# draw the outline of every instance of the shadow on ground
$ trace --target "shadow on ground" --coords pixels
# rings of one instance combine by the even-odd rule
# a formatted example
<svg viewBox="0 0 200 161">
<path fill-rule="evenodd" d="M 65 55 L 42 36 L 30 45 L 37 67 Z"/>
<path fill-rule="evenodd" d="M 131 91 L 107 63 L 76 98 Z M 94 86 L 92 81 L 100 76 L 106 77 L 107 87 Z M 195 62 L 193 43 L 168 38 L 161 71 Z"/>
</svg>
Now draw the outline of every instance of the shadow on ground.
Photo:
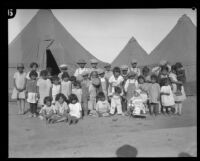
<svg viewBox="0 0 200 161">
<path fill-rule="evenodd" d="M 136 157 L 138 153 L 137 149 L 135 147 L 128 145 L 124 145 L 120 147 L 119 147 L 116 152 L 117 157 Z"/>
</svg>

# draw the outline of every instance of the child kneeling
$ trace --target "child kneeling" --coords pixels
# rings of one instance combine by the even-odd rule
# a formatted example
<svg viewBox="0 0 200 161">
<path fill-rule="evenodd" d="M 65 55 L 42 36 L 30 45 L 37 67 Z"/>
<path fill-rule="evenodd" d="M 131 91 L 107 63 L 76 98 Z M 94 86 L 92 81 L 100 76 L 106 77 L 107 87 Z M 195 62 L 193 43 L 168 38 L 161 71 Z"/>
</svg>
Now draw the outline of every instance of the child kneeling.
<svg viewBox="0 0 200 161">
<path fill-rule="evenodd" d="M 97 98 L 98 96 L 98 101 L 96 105 L 96 111 L 99 117 L 104 117 L 109 116 L 110 106 L 110 105 L 106 99 L 104 92 L 99 92 Z"/>
<path fill-rule="evenodd" d="M 80 102 L 78 102 L 78 99 L 76 95 L 75 94 L 71 94 L 69 97 L 69 102 L 70 102 L 68 106 L 69 106 L 68 112 L 70 113 L 68 115 L 67 113 L 67 118 L 66 122 L 70 123 L 69 124 L 69 125 L 74 124 L 75 124 L 80 120 L 78 119 L 82 118 L 82 110 Z"/>
</svg>

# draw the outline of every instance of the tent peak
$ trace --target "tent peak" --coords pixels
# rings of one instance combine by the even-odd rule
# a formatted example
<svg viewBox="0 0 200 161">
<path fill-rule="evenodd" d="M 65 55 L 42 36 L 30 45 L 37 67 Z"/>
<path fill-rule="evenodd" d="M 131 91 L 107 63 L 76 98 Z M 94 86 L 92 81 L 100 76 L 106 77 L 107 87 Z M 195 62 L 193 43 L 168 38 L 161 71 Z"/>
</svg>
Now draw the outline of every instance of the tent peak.
<svg viewBox="0 0 200 161">
<path fill-rule="evenodd" d="M 188 14 L 183 14 L 178 20 L 178 22 L 182 22 L 191 21 L 191 19 L 186 15 Z"/>
<path fill-rule="evenodd" d="M 129 43 L 136 41 L 136 39 L 132 36 L 130 40 L 129 39 Z"/>
</svg>

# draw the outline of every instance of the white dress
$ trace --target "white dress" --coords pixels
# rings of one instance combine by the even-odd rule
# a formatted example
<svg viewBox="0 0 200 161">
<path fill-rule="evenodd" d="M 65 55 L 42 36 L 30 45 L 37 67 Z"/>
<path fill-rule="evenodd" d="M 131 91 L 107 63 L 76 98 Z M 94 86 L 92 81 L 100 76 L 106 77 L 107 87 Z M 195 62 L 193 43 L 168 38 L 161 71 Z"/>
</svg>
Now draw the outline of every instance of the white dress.
<svg viewBox="0 0 200 161">
<path fill-rule="evenodd" d="M 16 72 L 14 75 L 15 83 L 17 88 L 21 89 L 25 87 L 24 86 L 26 82 L 26 74 L 24 71 L 21 75 L 19 72 Z M 21 92 L 18 92 L 16 88 L 14 86 L 13 91 L 11 98 L 14 99 L 25 99 L 25 90 Z"/>
<path fill-rule="evenodd" d="M 52 103 L 55 103 L 55 99 L 57 94 L 61 92 L 60 91 L 61 85 L 59 84 L 57 85 L 53 84 L 52 87 L 52 96 L 53 100 Z"/>
<path fill-rule="evenodd" d="M 174 98 L 170 85 L 166 86 L 162 86 L 161 88 L 161 92 L 165 93 L 169 93 L 171 95 L 161 95 L 161 102 L 163 106 L 173 106 L 175 103 Z"/>
<path fill-rule="evenodd" d="M 75 117 L 79 119 L 81 116 L 81 112 L 82 110 L 81 105 L 78 101 L 76 104 L 71 104 L 70 102 L 69 106 L 70 112 L 69 113 L 70 115 Z"/>
<path fill-rule="evenodd" d="M 62 81 L 61 84 L 61 93 L 63 93 L 66 97 L 67 99 L 69 96 L 72 92 L 72 85 L 71 81 L 65 82 L 66 81 Z"/>
</svg>

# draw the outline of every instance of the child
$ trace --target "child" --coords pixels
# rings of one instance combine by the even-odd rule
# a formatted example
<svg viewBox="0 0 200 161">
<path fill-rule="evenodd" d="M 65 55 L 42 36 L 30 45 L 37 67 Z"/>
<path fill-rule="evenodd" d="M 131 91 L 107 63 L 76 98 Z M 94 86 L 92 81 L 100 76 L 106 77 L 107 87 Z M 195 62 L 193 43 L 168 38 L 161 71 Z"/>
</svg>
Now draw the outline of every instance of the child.
<svg viewBox="0 0 200 161">
<path fill-rule="evenodd" d="M 48 79 L 47 78 L 47 72 L 48 74 L 47 70 L 42 70 L 40 73 L 40 77 L 37 82 L 37 91 L 39 98 L 38 106 L 41 107 L 44 105 L 44 98 L 51 95 L 51 90 L 52 84 L 50 80 Z"/>
<path fill-rule="evenodd" d="M 70 80 L 72 84 L 72 90 L 74 87 L 74 82 L 78 81 L 77 80 L 75 76 L 71 76 L 70 79 Z"/>
<path fill-rule="evenodd" d="M 140 69 L 136 66 L 138 65 L 138 61 L 135 59 L 134 58 L 131 62 L 131 66 L 130 71 L 134 72 L 138 78 L 139 74 L 140 76 Z"/>
<path fill-rule="evenodd" d="M 106 100 L 107 98 L 107 92 L 108 86 L 108 82 L 105 78 L 105 73 L 103 69 L 99 69 L 98 73 L 101 83 L 102 89 L 104 93 Z"/>
<path fill-rule="evenodd" d="M 79 81 L 75 81 L 77 82 L 74 82 L 74 88 L 72 89 L 72 93 L 76 95 L 78 98 L 78 100 L 81 104 L 82 102 L 82 92 L 81 85 Z"/>
<path fill-rule="evenodd" d="M 150 84 L 145 82 L 145 79 L 141 74 L 138 78 L 138 84 L 139 82 L 138 86 L 141 91 L 140 92 L 140 96 L 142 97 L 144 105 L 145 105 L 146 110 L 147 110 L 147 106 L 148 96 L 148 89 L 150 85 Z"/>
<path fill-rule="evenodd" d="M 56 112 L 55 106 L 52 104 L 52 97 L 48 96 L 47 95 L 44 99 L 44 105 L 41 109 L 39 113 L 40 114 L 39 118 L 42 120 L 46 120 L 47 123 L 50 123 L 51 119 L 51 118 Z"/>
<path fill-rule="evenodd" d="M 69 108 L 66 102 L 67 100 L 67 99 L 64 94 L 60 93 L 59 92 L 56 96 L 55 108 L 56 114 L 53 115 L 50 119 L 50 123 L 56 123 L 64 121 L 68 120 L 67 119 L 67 114 L 68 116 L 67 112 L 69 109 Z"/>
<path fill-rule="evenodd" d="M 11 98 L 13 99 L 17 99 L 17 103 L 19 111 L 18 112 L 19 115 L 23 115 L 24 114 L 25 106 L 25 96 L 26 80 L 26 73 L 24 71 L 24 65 L 21 63 L 17 65 L 17 69 L 18 71 L 14 73 L 14 87 L 13 92 Z"/>
<path fill-rule="evenodd" d="M 129 101 L 133 96 L 135 90 L 138 89 L 138 82 L 136 78 L 137 74 L 136 76 L 136 73 L 131 71 L 130 73 L 129 71 L 129 76 L 124 86 L 124 90 L 126 94 L 127 103 L 128 101 L 129 103 Z"/>
<path fill-rule="evenodd" d="M 166 110 L 167 114 L 169 114 L 170 116 L 173 107 L 175 104 L 174 98 L 173 95 L 169 81 L 169 79 L 168 78 L 165 78 L 161 79 L 161 90 L 160 90 L 162 109 L 161 111 L 164 113 Z"/>
<path fill-rule="evenodd" d="M 153 115 L 157 116 L 159 112 L 159 108 L 160 94 L 160 86 L 157 82 L 157 77 L 154 73 L 152 76 L 151 74 L 151 82 L 152 82 L 149 87 L 148 94 L 149 92 L 149 98 L 150 108 L 149 113 L 150 111 L 150 115 L 151 115 L 155 114 Z"/>
<path fill-rule="evenodd" d="M 29 75 L 30 75 L 30 72 L 33 71 L 37 72 L 38 75 L 37 78 L 39 77 L 40 73 L 38 70 L 38 64 L 36 62 L 32 62 L 30 65 L 31 71 L 29 71 L 26 76 L 26 77 L 29 81 L 31 79 Z"/>
<path fill-rule="evenodd" d="M 30 113 L 29 117 L 37 117 L 37 104 L 38 100 L 37 91 L 37 80 L 36 80 L 38 76 L 38 73 L 36 71 L 32 70 L 29 74 L 30 80 L 27 80 L 26 89 L 26 94 L 27 102 L 28 102 L 30 106 L 30 110 L 31 114 Z"/>
<path fill-rule="evenodd" d="M 52 76 L 52 80 L 53 82 L 51 92 L 53 100 L 52 103 L 55 104 L 55 99 L 57 94 L 60 93 L 61 89 L 61 86 L 59 81 L 59 77 L 58 76 L 54 76 L 53 78 Z"/>
<path fill-rule="evenodd" d="M 61 72 L 58 74 L 59 79 L 61 80 L 62 76 L 63 73 L 68 71 L 68 66 L 65 64 L 61 64 L 59 67 Z"/>
<path fill-rule="evenodd" d="M 109 116 L 110 106 L 110 105 L 106 99 L 104 92 L 99 92 L 98 95 L 98 100 L 96 106 L 96 111 L 99 117 Z"/>
<path fill-rule="evenodd" d="M 90 79 L 89 91 L 89 95 L 88 108 L 90 111 L 89 115 L 91 116 L 95 113 L 96 101 L 97 93 L 101 91 L 102 91 L 101 82 L 99 78 L 98 79 L 98 75 L 97 71 L 92 71 L 90 75 L 91 81 Z"/>
<path fill-rule="evenodd" d="M 142 73 L 145 79 L 145 82 L 150 83 L 151 83 L 150 69 L 146 66 L 142 69 Z"/>
<path fill-rule="evenodd" d="M 182 64 L 179 62 L 178 61 L 175 65 L 177 69 L 177 74 L 176 72 L 177 76 L 177 80 L 182 82 L 184 84 L 186 81 L 185 69 L 184 69 Z"/>
<path fill-rule="evenodd" d="M 110 114 L 112 115 L 116 114 L 115 113 L 116 108 L 117 110 L 118 115 L 122 115 L 123 114 L 122 111 L 121 97 L 121 93 L 122 91 L 120 87 L 116 86 L 115 88 L 114 86 L 114 93 L 112 94 L 111 101 L 111 107 Z"/>
<path fill-rule="evenodd" d="M 143 99 L 140 94 L 140 91 L 138 90 L 134 90 L 133 97 L 129 100 L 128 105 L 128 111 L 127 109 L 128 113 L 127 113 L 130 117 L 133 113 L 134 116 L 138 115 L 136 116 L 140 116 L 142 111 L 143 114 L 147 113 L 145 111 L 145 107 L 143 103 Z"/>
<path fill-rule="evenodd" d="M 87 116 L 88 114 L 88 107 L 89 93 L 89 89 L 90 81 L 88 77 L 89 73 L 85 71 L 85 72 L 82 73 L 83 81 L 81 82 L 82 92 L 83 93 L 82 98 L 82 106 L 84 114 L 84 116 Z"/>
<path fill-rule="evenodd" d="M 169 79 L 169 70 L 168 66 L 163 66 L 162 65 L 161 70 L 158 76 L 158 80 L 159 84 L 161 83 L 161 79 L 165 78 Z"/>
<path fill-rule="evenodd" d="M 72 82 L 70 80 L 69 74 L 66 72 L 65 71 L 62 75 L 61 88 L 61 93 L 63 93 L 68 100 L 69 96 L 72 92 Z"/>
<path fill-rule="evenodd" d="M 69 97 L 69 102 L 70 102 L 68 106 L 69 106 L 69 111 L 68 109 L 69 113 L 67 119 L 67 120 L 70 126 L 70 124 L 75 124 L 79 121 L 78 120 L 83 116 L 81 115 L 82 111 L 81 105 L 78 101 L 78 99 L 76 95 L 75 94 L 71 94 Z"/>
<path fill-rule="evenodd" d="M 105 69 L 105 77 L 108 82 L 110 78 L 113 74 L 113 73 L 111 69 L 111 66 L 108 62 L 107 65 L 106 63 L 104 67 Z"/>
</svg>

